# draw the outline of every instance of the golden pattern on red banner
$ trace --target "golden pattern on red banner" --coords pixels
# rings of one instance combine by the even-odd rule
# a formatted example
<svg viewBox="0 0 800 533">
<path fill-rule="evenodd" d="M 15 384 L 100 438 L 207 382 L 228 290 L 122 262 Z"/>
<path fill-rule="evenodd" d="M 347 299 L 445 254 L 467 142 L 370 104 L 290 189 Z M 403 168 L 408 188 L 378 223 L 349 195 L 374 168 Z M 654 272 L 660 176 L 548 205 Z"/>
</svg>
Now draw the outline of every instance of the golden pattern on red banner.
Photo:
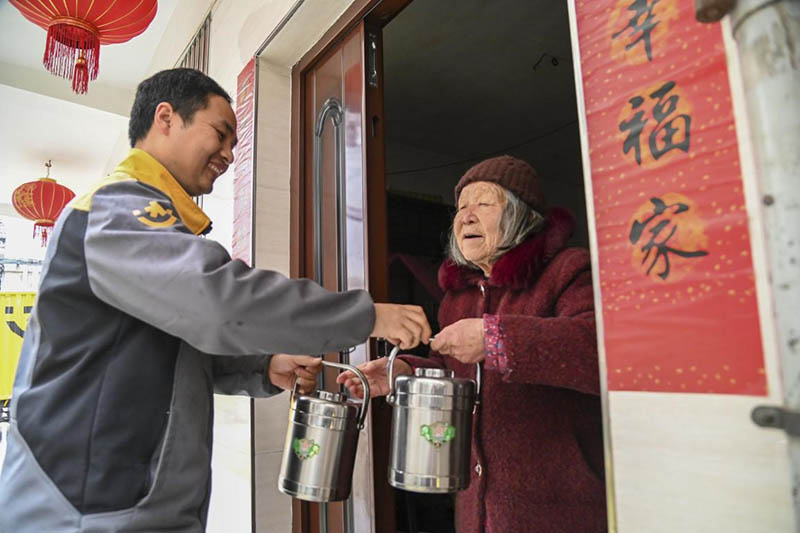
<svg viewBox="0 0 800 533">
<path fill-rule="evenodd" d="M 674 0 L 583 0 L 576 3 L 598 251 L 605 348 L 609 390 L 681 392 L 766 395 L 767 388 L 739 156 L 724 48 L 720 26 L 696 23 L 691 3 Z"/>
</svg>

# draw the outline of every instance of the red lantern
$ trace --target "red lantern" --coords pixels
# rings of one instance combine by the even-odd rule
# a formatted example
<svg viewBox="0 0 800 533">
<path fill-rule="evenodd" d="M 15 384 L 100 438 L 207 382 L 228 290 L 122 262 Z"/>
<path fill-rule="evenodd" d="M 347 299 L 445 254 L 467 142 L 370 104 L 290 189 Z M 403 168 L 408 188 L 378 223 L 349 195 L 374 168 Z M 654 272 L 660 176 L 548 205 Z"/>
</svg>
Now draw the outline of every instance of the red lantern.
<svg viewBox="0 0 800 533">
<path fill-rule="evenodd" d="M 12 195 L 12 202 L 14 207 L 20 215 L 35 222 L 34 227 L 34 238 L 41 235 L 42 245 L 46 247 L 49 229 L 53 227 L 62 210 L 75 196 L 74 192 L 49 177 L 51 164 L 49 160 L 46 164 L 47 170 L 47 176 L 35 181 L 26 183 L 16 188 Z"/>
<path fill-rule="evenodd" d="M 73 91 L 84 95 L 87 91 L 89 79 L 97 79 L 100 45 L 122 43 L 142 33 L 152 21 L 157 11 L 157 0 L 118 1 L 114 0 L 75 0 L 63 1 L 41 0 L 9 0 L 28 20 L 47 30 L 47 37 L 43 61 L 45 68 L 53 74 L 72 80 Z"/>
</svg>

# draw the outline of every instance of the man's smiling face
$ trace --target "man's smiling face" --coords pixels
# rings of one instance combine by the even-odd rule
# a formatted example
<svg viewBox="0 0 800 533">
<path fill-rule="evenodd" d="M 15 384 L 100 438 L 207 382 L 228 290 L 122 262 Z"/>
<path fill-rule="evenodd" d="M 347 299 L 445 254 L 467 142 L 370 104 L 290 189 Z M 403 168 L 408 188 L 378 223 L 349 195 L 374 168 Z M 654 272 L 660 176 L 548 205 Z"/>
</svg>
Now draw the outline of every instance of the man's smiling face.
<svg viewBox="0 0 800 533">
<path fill-rule="evenodd" d="M 208 97 L 208 104 L 205 108 L 198 110 L 188 122 L 183 121 L 178 113 L 172 113 L 169 136 L 169 148 L 163 164 L 190 195 L 195 196 L 210 193 L 217 178 L 224 173 L 233 161 L 233 149 L 237 142 L 235 115 L 230 105 L 223 97 L 213 94 Z"/>
</svg>

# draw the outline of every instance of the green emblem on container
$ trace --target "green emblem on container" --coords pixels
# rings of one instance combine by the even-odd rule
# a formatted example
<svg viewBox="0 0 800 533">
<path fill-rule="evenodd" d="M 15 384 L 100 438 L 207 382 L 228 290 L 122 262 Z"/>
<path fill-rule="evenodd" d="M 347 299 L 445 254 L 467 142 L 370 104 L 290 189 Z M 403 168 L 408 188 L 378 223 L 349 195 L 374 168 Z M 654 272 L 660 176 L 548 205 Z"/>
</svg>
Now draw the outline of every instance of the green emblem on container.
<svg viewBox="0 0 800 533">
<path fill-rule="evenodd" d="M 455 436 L 456 432 L 456 428 L 446 422 L 437 422 L 430 425 L 423 425 L 422 424 L 420 434 L 428 441 L 438 448 L 444 443 L 451 441 Z"/>
<path fill-rule="evenodd" d="M 299 459 L 303 460 L 311 458 L 319 453 L 320 447 L 313 439 L 304 439 L 295 438 L 292 447 L 294 452 Z"/>
</svg>

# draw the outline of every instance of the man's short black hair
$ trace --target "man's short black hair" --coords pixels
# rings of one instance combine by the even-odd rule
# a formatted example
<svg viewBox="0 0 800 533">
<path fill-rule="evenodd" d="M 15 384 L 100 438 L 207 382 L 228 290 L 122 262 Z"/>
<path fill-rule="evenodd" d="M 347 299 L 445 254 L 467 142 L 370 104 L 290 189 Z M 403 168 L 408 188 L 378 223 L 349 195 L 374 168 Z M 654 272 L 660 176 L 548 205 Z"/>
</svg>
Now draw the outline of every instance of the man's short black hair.
<svg viewBox="0 0 800 533">
<path fill-rule="evenodd" d="M 232 99 L 219 84 L 209 77 L 198 70 L 186 68 L 177 68 L 158 72 L 138 85 L 134 102 L 131 110 L 128 131 L 131 147 L 146 136 L 152 126 L 155 110 L 158 104 L 162 102 L 168 102 L 186 123 L 190 123 L 195 113 L 208 105 L 209 96 L 213 94 L 221 96 L 230 104 Z"/>
</svg>

